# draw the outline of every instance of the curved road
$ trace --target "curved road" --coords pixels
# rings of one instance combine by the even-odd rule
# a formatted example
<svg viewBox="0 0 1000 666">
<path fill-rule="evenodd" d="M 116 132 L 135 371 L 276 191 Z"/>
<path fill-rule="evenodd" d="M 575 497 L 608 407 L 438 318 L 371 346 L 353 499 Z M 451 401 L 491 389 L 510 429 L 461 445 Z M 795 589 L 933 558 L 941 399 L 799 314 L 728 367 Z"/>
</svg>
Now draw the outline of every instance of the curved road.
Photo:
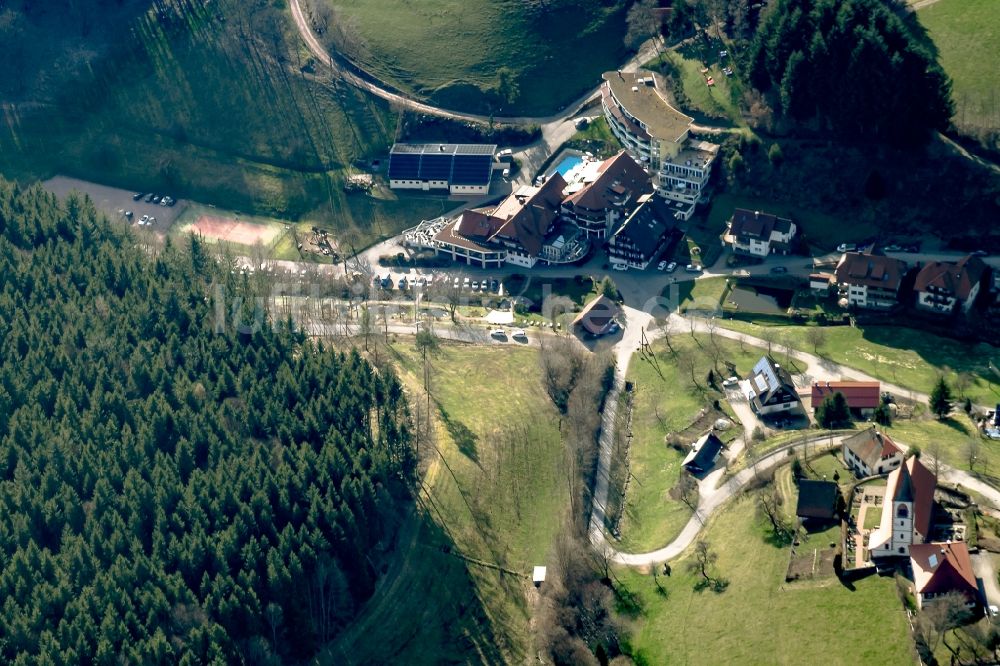
<svg viewBox="0 0 1000 666">
<path fill-rule="evenodd" d="M 605 527 L 605 522 L 618 399 L 633 352 L 638 348 L 643 328 L 650 343 L 663 335 L 663 329 L 648 329 L 654 318 L 646 312 L 625 306 L 625 334 L 614 348 L 616 362 L 615 383 L 608 397 L 602 419 L 599 454 L 589 531 L 590 540 L 594 548 L 615 563 L 631 566 L 642 567 L 675 558 L 692 544 L 710 516 L 729 499 L 740 492 L 753 481 L 757 472 L 776 466 L 787 459 L 788 451 L 819 442 L 828 442 L 831 447 L 839 444 L 843 436 L 820 435 L 781 447 L 761 458 L 754 467 L 742 470 L 719 486 L 725 469 L 717 469 L 706 476 L 699 484 L 699 500 L 696 512 L 674 540 L 662 548 L 646 553 L 621 553 L 609 543 Z M 801 351 L 790 351 L 791 356 L 806 363 L 805 380 L 847 377 L 858 380 L 876 380 L 862 372 Z M 1000 492 L 968 473 L 941 464 L 943 480 L 963 485 L 980 493 L 1000 507 Z M 671 314 L 675 332 L 692 330 L 708 334 L 709 326 L 706 321 Z M 768 344 L 764 339 L 716 327 L 713 334 L 732 339 L 740 339 L 752 346 L 766 348 Z M 918 400 L 928 400 L 926 395 L 882 382 L 886 390 Z"/>
</svg>

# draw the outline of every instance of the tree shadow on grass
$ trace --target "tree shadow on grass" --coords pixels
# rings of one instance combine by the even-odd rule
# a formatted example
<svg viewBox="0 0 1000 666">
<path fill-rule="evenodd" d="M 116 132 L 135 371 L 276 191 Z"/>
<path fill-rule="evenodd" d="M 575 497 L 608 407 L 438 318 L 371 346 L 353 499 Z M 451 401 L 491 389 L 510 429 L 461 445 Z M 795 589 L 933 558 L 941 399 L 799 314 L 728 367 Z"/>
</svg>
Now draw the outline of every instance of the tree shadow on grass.
<svg viewBox="0 0 1000 666">
<path fill-rule="evenodd" d="M 479 464 L 477 448 L 477 444 L 478 436 L 462 422 L 451 418 L 448 412 L 443 407 L 439 407 L 440 414 L 445 426 L 460 452 L 472 461 L 478 465 Z"/>
<path fill-rule="evenodd" d="M 971 437 L 972 434 L 964 423 L 952 417 L 948 416 L 939 420 L 940 423 L 958 432 L 964 436 Z"/>
<path fill-rule="evenodd" d="M 436 657 L 441 663 L 465 663 L 471 654 L 483 663 L 506 663 L 510 646 L 508 638 L 518 625 L 507 604 L 496 602 L 501 594 L 516 594 L 520 582 L 489 569 L 471 564 L 458 556 L 460 549 L 446 529 L 425 511 L 416 511 L 410 519 L 419 523 L 409 528 L 417 530 L 416 536 L 400 543 L 383 567 L 382 593 L 377 593 L 360 608 L 357 616 L 318 656 L 317 663 L 416 663 L 431 649 L 437 650 Z"/>
<path fill-rule="evenodd" d="M 727 579 L 721 578 L 701 578 L 694 586 L 694 590 L 697 592 L 701 592 L 707 590 L 720 594 L 728 588 L 730 583 Z"/>
</svg>

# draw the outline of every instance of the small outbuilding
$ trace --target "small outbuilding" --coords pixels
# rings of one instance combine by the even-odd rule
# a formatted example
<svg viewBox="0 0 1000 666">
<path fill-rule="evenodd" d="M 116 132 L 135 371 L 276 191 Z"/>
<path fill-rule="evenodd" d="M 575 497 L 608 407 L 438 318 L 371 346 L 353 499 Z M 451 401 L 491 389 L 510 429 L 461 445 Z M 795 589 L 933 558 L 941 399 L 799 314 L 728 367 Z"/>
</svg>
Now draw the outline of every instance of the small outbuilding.
<svg viewBox="0 0 1000 666">
<path fill-rule="evenodd" d="M 532 577 L 533 583 L 536 588 L 540 587 L 543 582 L 545 581 L 547 569 L 545 566 L 535 566 L 533 569 L 533 573 Z"/>
<path fill-rule="evenodd" d="M 799 484 L 799 493 L 796 514 L 799 518 L 821 521 L 831 520 L 836 516 L 837 502 L 839 491 L 837 483 L 830 481 L 826 481 L 806 479 L 800 479 Z"/>
<path fill-rule="evenodd" d="M 823 381 L 821 382 L 813 382 L 811 390 L 811 404 L 813 411 L 816 411 L 824 399 L 838 392 L 843 395 L 850 410 L 865 418 L 870 417 L 881 402 L 880 383 L 877 381 Z"/>
<path fill-rule="evenodd" d="M 616 332 L 619 328 L 617 320 L 622 314 L 621 308 L 613 301 L 604 295 L 600 295 L 585 306 L 583 310 L 577 315 L 572 324 L 574 328 L 581 327 L 585 332 L 595 336 L 601 336 Z"/>
<path fill-rule="evenodd" d="M 695 475 L 702 474 L 712 469 L 725 445 L 711 430 L 694 443 L 691 450 L 682 462 L 683 467 L 690 473 Z"/>
</svg>

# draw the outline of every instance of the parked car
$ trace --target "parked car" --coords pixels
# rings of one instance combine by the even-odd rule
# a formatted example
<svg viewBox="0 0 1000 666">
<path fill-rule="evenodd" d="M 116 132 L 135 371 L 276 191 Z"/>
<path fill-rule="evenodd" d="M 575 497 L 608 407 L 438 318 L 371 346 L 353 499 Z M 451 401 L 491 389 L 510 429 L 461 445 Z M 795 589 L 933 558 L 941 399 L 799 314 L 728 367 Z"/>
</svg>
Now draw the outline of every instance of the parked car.
<svg viewBox="0 0 1000 666">
<path fill-rule="evenodd" d="M 147 204 L 148 203 L 152 202 L 153 198 L 155 195 L 153 193 L 149 193 L 145 196 L 144 200 Z"/>
<path fill-rule="evenodd" d="M 144 197 L 146 193 L 140 192 L 133 194 L 132 198 L 134 202 L 135 201 L 138 201 Z"/>
<path fill-rule="evenodd" d="M 887 245 L 883 248 L 883 251 L 890 252 L 898 252 L 902 250 L 902 246 L 891 244 Z"/>
<path fill-rule="evenodd" d="M 686 272 L 693 273 L 698 273 L 702 272 L 703 268 L 701 265 L 695 264 L 689 264 L 685 267 Z"/>
<path fill-rule="evenodd" d="M 770 274 L 786 274 L 788 271 L 787 267 L 783 266 L 775 266 L 770 269 Z"/>
<path fill-rule="evenodd" d="M 667 265 L 665 271 L 668 273 L 673 273 L 677 268 L 677 263 L 672 261 L 668 264 Z"/>
<path fill-rule="evenodd" d="M 731 376 L 724 380 L 722 386 L 728 388 L 737 386 L 739 382 L 739 378 L 735 376 Z"/>
<path fill-rule="evenodd" d="M 138 223 L 140 226 L 144 226 L 148 223 L 150 216 L 148 215 L 143 215 L 140 219 Z"/>
<path fill-rule="evenodd" d="M 478 291 L 479 287 L 479 283 L 478 280 L 472 281 L 471 288 L 474 291 Z"/>
<path fill-rule="evenodd" d="M 147 225 L 152 225 L 156 223 L 156 218 L 152 216 L 150 216 L 147 222 Z"/>
<path fill-rule="evenodd" d="M 664 271 L 667 265 L 667 260 L 663 260 L 658 263 L 657 268 L 658 270 L 663 271 Z"/>
<path fill-rule="evenodd" d="M 988 256 L 989 253 L 987 251 L 980 249 L 981 250 L 976 250 L 970 253 L 971 256 L 982 257 Z"/>
<path fill-rule="evenodd" d="M 623 271 L 623 272 L 628 270 L 628 266 L 623 263 L 611 263 L 611 269 L 617 271 Z"/>
<path fill-rule="evenodd" d="M 513 157 L 513 153 L 512 149 L 509 148 L 500 150 L 497 154 L 497 161 L 512 161 Z"/>
<path fill-rule="evenodd" d="M 514 329 L 511 333 L 511 337 L 515 339 L 527 339 L 526 332 L 522 329 Z"/>
<path fill-rule="evenodd" d="M 494 329 L 490 331 L 490 336 L 496 338 L 506 338 L 506 332 L 502 329 Z"/>
<path fill-rule="evenodd" d="M 125 217 L 129 219 L 132 219 L 134 214 L 132 210 L 126 210 L 124 213 Z"/>
<path fill-rule="evenodd" d="M 858 247 L 854 244 L 849 244 L 843 243 L 838 245 L 836 249 L 839 252 L 854 252 Z"/>
<path fill-rule="evenodd" d="M 176 202 L 172 197 L 164 195 L 160 201 L 160 205 L 165 207 L 168 206 L 173 206 Z"/>
</svg>

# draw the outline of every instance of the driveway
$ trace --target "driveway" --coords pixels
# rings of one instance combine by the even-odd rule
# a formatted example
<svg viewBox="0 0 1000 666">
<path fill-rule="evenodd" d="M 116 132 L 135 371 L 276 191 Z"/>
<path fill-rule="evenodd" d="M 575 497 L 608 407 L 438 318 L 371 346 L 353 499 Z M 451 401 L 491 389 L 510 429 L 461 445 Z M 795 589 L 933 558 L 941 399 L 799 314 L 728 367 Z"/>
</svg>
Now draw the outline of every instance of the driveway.
<svg viewBox="0 0 1000 666">
<path fill-rule="evenodd" d="M 996 570 L 997 555 L 986 551 L 981 552 L 971 555 L 972 565 L 981 591 L 985 596 L 985 605 L 1000 605 L 1000 586 L 998 582 Z"/>
</svg>

